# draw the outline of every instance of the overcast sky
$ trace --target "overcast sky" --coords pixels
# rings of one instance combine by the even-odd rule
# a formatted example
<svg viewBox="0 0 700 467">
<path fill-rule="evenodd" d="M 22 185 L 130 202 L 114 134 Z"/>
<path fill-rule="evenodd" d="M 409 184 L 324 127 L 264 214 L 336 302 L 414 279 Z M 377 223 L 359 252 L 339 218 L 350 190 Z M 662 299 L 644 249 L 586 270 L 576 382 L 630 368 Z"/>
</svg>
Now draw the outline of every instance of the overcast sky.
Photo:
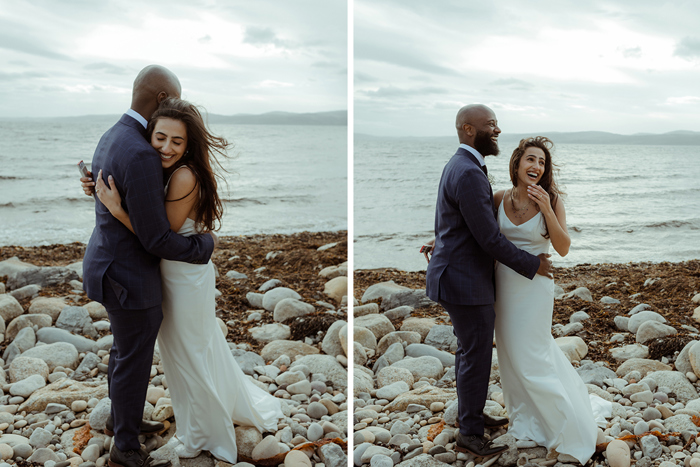
<svg viewBox="0 0 700 467">
<path fill-rule="evenodd" d="M 355 132 L 397 136 L 437 136 L 454 134 L 454 116 L 461 105 L 481 102 L 494 108 L 503 132 L 568 131 L 598 130 L 626 134 L 641 132 L 661 133 L 676 130 L 700 130 L 700 1 L 639 1 L 501 0 L 494 2 L 399 0 L 355 0 L 355 82 Z"/>
<path fill-rule="evenodd" d="M 261 113 L 270 111 L 311 112 L 347 109 L 347 6 L 345 1 L 307 0 L 282 1 L 268 0 L 174 0 L 162 1 L 124 0 L 0 0 L 0 117 L 22 116 L 65 116 L 122 113 L 129 105 L 132 82 L 140 68 L 153 63 L 164 65 L 177 74 L 183 86 L 183 97 L 204 106 L 209 112 L 218 114 Z"/>
</svg>

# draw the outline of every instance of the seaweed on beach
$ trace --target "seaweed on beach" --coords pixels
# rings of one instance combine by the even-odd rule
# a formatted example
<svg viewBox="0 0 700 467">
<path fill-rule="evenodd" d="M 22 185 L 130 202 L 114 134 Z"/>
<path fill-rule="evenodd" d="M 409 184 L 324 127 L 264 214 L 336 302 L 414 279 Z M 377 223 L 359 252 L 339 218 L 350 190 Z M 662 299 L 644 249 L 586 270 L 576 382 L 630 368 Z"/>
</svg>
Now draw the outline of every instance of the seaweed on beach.
<svg viewBox="0 0 700 467">
<path fill-rule="evenodd" d="M 673 337 L 655 339 L 655 340 L 648 344 L 649 354 L 649 358 L 655 360 L 659 360 L 663 357 L 673 357 L 675 352 L 679 352 L 684 348 L 686 344 L 692 340 L 692 338 L 688 336 L 671 336 Z"/>
</svg>

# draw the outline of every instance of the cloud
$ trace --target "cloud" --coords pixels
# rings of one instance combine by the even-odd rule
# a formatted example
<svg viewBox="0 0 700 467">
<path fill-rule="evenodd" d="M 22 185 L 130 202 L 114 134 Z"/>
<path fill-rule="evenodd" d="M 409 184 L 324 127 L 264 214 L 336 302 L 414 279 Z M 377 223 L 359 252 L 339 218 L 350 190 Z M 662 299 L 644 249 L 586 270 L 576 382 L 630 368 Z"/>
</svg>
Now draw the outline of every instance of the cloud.
<svg viewBox="0 0 700 467">
<path fill-rule="evenodd" d="M 687 36 L 683 38 L 677 45 L 673 55 L 683 58 L 688 59 L 700 58 L 700 38 Z"/>
<path fill-rule="evenodd" d="M 622 53 L 624 58 L 641 58 L 642 54 L 641 47 L 637 46 L 638 47 L 623 49 Z"/>
<path fill-rule="evenodd" d="M 249 87 L 253 88 L 278 88 L 293 87 L 295 84 L 290 83 L 267 79 L 262 81 L 255 85 Z"/>
<path fill-rule="evenodd" d="M 407 88 L 401 88 L 393 86 L 388 86 L 384 87 L 381 87 L 375 90 L 360 90 L 355 92 L 368 97 L 379 98 L 397 98 L 416 96 L 420 96 L 446 94 L 450 92 L 447 88 L 435 87 Z"/>
<path fill-rule="evenodd" d="M 696 96 L 684 96 L 680 97 L 671 97 L 667 98 L 665 103 L 668 105 L 679 105 L 696 104 L 700 103 L 700 97 Z"/>
<path fill-rule="evenodd" d="M 531 90 L 535 87 L 533 84 L 523 80 L 512 78 L 507 78 L 505 79 L 498 79 L 491 82 L 490 84 L 496 86 L 503 86 L 515 90 L 527 91 Z"/>
<path fill-rule="evenodd" d="M 96 63 L 90 63 L 83 66 L 84 70 L 90 70 L 101 71 L 105 72 L 109 74 L 118 75 L 122 75 L 133 74 L 133 71 L 124 67 L 119 66 L 112 64 L 104 62 L 100 62 Z"/>
<path fill-rule="evenodd" d="M 0 82 L 7 82 L 24 81 L 29 79 L 38 78 L 48 78 L 49 76 L 47 73 L 35 71 L 27 71 L 25 72 L 0 72 Z"/>
<path fill-rule="evenodd" d="M 66 55 L 47 48 L 42 42 L 33 40 L 29 37 L 22 35 L 10 34 L 4 32 L 0 34 L 0 48 L 26 54 L 57 60 L 70 61 L 70 57 Z M 3 26 L 0 22 L 0 30 L 2 30 Z"/>
<path fill-rule="evenodd" d="M 242 42 L 253 45 L 273 45 L 282 48 L 291 48 L 289 42 L 280 39 L 272 29 L 268 27 L 249 26 L 245 30 L 245 34 Z"/>
<path fill-rule="evenodd" d="M 205 44 L 211 42 L 212 38 L 211 37 L 209 34 L 206 35 L 198 39 L 198 42 L 202 44 Z"/>
</svg>

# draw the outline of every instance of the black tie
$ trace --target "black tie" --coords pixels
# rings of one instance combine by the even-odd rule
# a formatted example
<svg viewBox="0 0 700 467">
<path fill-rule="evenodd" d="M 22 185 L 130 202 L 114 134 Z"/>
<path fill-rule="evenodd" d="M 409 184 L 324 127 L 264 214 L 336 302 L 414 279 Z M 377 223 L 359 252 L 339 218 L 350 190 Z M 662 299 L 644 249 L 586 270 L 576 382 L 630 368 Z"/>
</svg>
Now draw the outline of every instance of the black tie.
<svg viewBox="0 0 700 467">
<path fill-rule="evenodd" d="M 488 176 L 488 170 L 486 166 L 487 165 L 481 165 L 481 168 L 484 173 L 484 174 Z"/>
</svg>

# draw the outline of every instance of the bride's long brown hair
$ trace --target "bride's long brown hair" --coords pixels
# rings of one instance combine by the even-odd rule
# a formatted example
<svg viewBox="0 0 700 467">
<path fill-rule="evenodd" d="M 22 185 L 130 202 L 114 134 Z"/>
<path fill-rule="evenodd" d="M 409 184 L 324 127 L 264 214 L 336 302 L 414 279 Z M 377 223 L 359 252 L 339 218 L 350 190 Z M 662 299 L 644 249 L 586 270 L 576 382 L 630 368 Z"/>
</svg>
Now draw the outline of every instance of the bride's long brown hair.
<svg viewBox="0 0 700 467">
<path fill-rule="evenodd" d="M 560 169 L 552 160 L 552 154 L 554 146 L 553 142 L 546 137 L 540 136 L 520 139 L 519 146 L 513 151 L 509 166 L 510 178 L 514 188 L 518 186 L 518 178 L 517 173 L 521 159 L 528 147 L 535 147 L 541 149 L 545 155 L 545 168 L 538 184 L 548 193 L 552 209 L 554 209 L 559 198 L 565 196 L 565 194 L 558 185 L 555 175 Z M 549 238 L 548 230 L 545 222 L 545 238 Z"/>
<path fill-rule="evenodd" d="M 195 213 L 195 222 L 203 226 L 206 231 L 212 231 L 220 228 L 223 211 L 223 204 L 217 192 L 217 179 L 224 180 L 213 166 L 225 172 L 217 156 L 227 157 L 226 151 L 231 146 L 225 138 L 214 135 L 207 129 L 198 107 L 186 101 L 176 98 L 166 98 L 160 105 L 158 109 L 153 115 L 148 125 L 148 133 L 150 138 L 154 130 L 156 122 L 161 118 L 168 118 L 180 121 L 185 125 L 187 134 L 187 146 L 185 154 L 171 169 L 171 173 L 181 166 L 186 165 L 192 170 L 197 181 L 195 188 L 199 188 L 199 197 L 194 207 Z"/>
</svg>

